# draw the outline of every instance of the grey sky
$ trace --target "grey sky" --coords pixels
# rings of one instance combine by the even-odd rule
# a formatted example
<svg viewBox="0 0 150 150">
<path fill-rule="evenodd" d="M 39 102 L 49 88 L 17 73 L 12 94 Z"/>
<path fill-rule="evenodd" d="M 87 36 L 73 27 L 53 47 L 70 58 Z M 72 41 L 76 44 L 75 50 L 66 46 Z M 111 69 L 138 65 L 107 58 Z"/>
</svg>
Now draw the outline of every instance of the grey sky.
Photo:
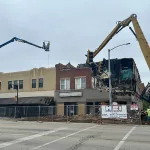
<svg viewBox="0 0 150 150">
<path fill-rule="evenodd" d="M 85 63 L 86 59 L 85 55 L 88 49 L 95 50 L 116 25 L 116 21 L 123 20 L 130 16 L 132 13 L 136 13 L 141 27 L 149 43 L 150 43 L 150 29 L 149 31 L 150 21 L 149 17 L 150 11 L 149 7 L 150 5 L 150 0 L 142 0 L 144 1 L 136 0 L 99 0 L 54 0 L 0 0 L 0 12 L 1 16 L 0 18 L 1 26 L 0 43 L 3 43 L 15 36 L 24 39 L 42 46 L 42 42 L 45 40 L 51 40 L 51 52 L 45 52 L 41 49 L 24 44 L 15 42 L 1 48 L 0 58 L 1 62 L 0 64 L 1 72 L 6 72 L 24 70 L 42 66 L 47 67 L 48 65 L 48 53 L 50 56 L 50 66 L 54 66 L 57 62 L 66 63 L 70 62 L 75 65 L 79 63 Z M 113 50 L 110 57 L 114 58 L 133 57 L 140 71 L 142 81 L 146 84 L 149 80 L 150 72 L 142 54 L 138 43 L 133 35 L 128 28 L 126 28 L 112 39 L 102 51 L 98 55 L 94 60 L 97 61 L 102 60 L 102 58 L 107 58 L 107 49 L 130 41 L 133 44 Z"/>
</svg>

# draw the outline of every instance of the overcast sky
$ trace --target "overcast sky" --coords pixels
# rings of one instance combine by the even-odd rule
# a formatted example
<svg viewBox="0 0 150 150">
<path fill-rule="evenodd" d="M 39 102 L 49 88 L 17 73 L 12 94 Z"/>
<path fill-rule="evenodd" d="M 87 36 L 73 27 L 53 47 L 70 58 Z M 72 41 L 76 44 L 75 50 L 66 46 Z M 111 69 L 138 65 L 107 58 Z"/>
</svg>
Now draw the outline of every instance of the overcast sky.
<svg viewBox="0 0 150 150">
<path fill-rule="evenodd" d="M 48 67 L 48 54 L 50 67 L 51 67 L 60 62 L 65 64 L 70 62 L 74 65 L 81 63 L 85 63 L 86 59 L 85 55 L 88 49 L 94 51 L 111 31 L 116 25 L 116 21 L 124 20 L 133 13 L 137 14 L 139 22 L 148 42 L 150 43 L 150 8 L 150 0 L 142 0 L 144 1 L 136 0 L 90 0 L 0 0 L 0 15 L 1 13 L 0 21 L 1 25 L 0 36 L 0 43 L 3 43 L 15 36 L 42 46 L 42 42 L 45 40 L 50 40 L 51 44 L 50 52 L 46 52 L 43 50 L 26 44 L 15 42 L 1 48 L 0 59 L 0 68 L 1 72 L 6 72 L 17 71 L 35 68 L 36 67 Z M 141 51 L 138 43 L 132 33 L 127 27 L 111 40 L 102 51 L 98 54 L 94 60 L 98 61 L 108 57 L 107 49 L 115 46 L 119 44 L 130 42 L 132 44 L 114 50 L 111 54 L 111 58 L 129 58 L 133 57 L 139 69 L 142 81 L 146 84 L 150 81 L 150 73 Z"/>
</svg>

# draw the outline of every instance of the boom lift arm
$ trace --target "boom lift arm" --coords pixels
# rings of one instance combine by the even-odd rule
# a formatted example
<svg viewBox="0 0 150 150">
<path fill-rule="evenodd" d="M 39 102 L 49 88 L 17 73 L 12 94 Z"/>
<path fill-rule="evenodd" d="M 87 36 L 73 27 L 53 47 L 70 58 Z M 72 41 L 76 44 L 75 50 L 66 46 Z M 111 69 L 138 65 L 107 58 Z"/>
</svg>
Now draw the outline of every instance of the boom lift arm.
<svg viewBox="0 0 150 150">
<path fill-rule="evenodd" d="M 150 48 L 146 39 L 139 24 L 137 20 L 137 16 L 136 14 L 132 14 L 131 16 L 126 19 L 122 21 L 117 22 L 117 25 L 113 30 L 106 38 L 97 49 L 93 52 L 92 53 L 89 49 L 88 51 L 86 57 L 87 55 L 87 59 L 86 63 L 89 64 L 93 63 L 93 59 L 106 45 L 113 37 L 125 27 L 129 26 L 130 23 L 132 22 L 135 32 L 134 32 L 132 28 L 130 27 L 129 28 L 135 36 L 136 37 L 138 41 L 143 54 L 147 64 L 150 70 Z"/>
<path fill-rule="evenodd" d="M 16 38 L 18 37 L 13 37 L 12 39 L 0 45 L 0 49 L 1 48 L 5 46 L 8 44 L 10 44 L 12 42 L 16 41 L 28 44 L 34 46 L 38 48 L 41 48 L 45 50 L 45 51 L 49 51 L 50 44 L 49 40 L 47 43 L 43 42 L 43 46 L 39 46 L 37 45 L 22 39 Z"/>
</svg>

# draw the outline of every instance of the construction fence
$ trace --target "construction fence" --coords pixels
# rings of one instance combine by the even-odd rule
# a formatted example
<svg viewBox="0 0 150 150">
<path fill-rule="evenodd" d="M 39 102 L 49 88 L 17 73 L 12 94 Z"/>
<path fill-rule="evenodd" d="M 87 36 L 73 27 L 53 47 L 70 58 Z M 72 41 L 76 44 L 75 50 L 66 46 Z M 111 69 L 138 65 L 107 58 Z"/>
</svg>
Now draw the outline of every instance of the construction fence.
<svg viewBox="0 0 150 150">
<path fill-rule="evenodd" d="M 110 107 L 112 106 L 104 105 L 85 105 L 79 108 L 79 106 L 77 105 L 65 105 L 61 107 L 53 106 L 12 106 L 0 107 L 0 117 L 15 118 L 19 119 L 23 121 L 40 121 L 61 122 L 75 122 L 96 123 L 118 123 L 141 124 L 142 120 L 141 119 L 141 114 L 139 109 L 131 107 L 131 105 L 117 105 Z"/>
</svg>

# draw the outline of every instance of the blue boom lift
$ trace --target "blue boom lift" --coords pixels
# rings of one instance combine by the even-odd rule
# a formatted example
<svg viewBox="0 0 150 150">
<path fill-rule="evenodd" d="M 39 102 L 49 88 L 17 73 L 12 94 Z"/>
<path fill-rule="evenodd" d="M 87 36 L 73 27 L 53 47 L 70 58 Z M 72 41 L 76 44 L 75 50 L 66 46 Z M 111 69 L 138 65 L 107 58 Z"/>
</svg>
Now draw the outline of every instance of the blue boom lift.
<svg viewBox="0 0 150 150">
<path fill-rule="evenodd" d="M 22 39 L 16 38 L 18 37 L 13 37 L 12 39 L 0 45 L 0 49 L 1 48 L 7 45 L 8 44 L 12 43 L 10 42 L 15 42 L 15 41 L 24 43 L 34 46 L 38 48 L 41 48 L 45 50 L 45 51 L 49 51 L 50 44 L 49 40 L 48 42 L 43 42 L 43 46 L 39 46 L 37 45 Z"/>
</svg>

